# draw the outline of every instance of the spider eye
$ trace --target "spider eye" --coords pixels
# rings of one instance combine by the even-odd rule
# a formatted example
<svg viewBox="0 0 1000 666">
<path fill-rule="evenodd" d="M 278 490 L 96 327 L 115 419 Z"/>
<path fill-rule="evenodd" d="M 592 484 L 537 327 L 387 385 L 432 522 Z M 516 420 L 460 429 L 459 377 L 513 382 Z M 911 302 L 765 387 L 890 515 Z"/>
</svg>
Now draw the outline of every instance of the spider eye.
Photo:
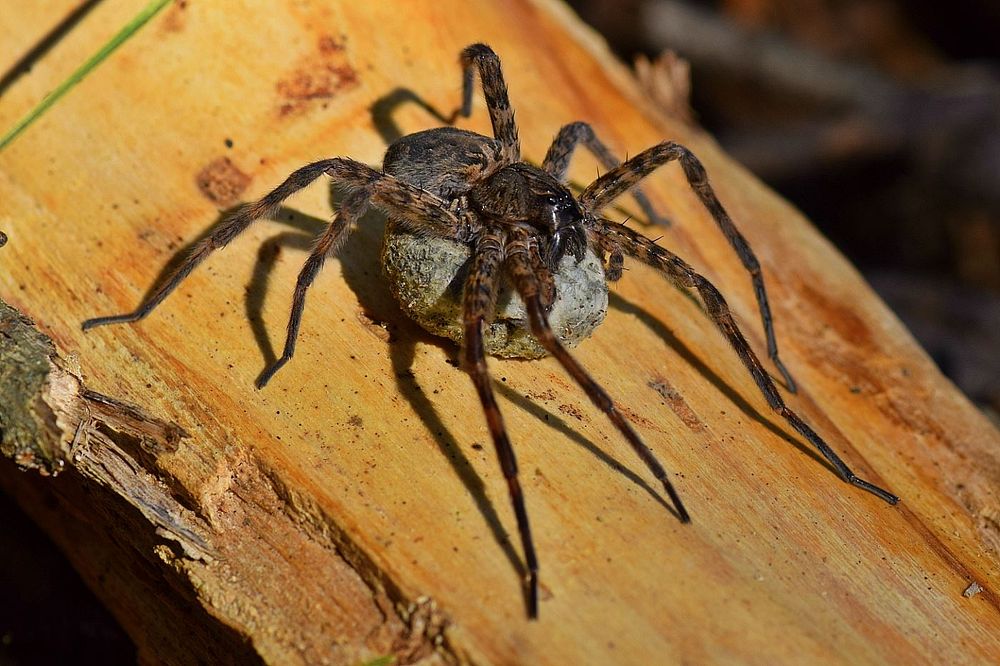
<svg viewBox="0 0 1000 666">
<path fill-rule="evenodd" d="M 545 202 L 552 210 L 552 218 L 557 229 L 563 227 L 576 221 L 580 216 L 573 197 L 566 195 L 562 196 L 558 195 L 546 195 Z"/>
<path fill-rule="evenodd" d="M 579 212 L 572 199 L 556 199 L 553 204 L 553 219 L 555 224 L 555 228 L 558 229 L 575 224 L 580 218 Z"/>
</svg>

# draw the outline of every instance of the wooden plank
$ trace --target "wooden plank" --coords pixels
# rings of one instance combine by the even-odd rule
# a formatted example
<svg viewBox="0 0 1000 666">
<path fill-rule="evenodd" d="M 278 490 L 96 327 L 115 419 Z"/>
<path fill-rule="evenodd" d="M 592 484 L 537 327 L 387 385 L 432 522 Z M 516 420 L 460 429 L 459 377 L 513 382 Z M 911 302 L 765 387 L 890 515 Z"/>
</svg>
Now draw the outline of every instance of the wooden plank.
<svg viewBox="0 0 1000 666">
<path fill-rule="evenodd" d="M 77 359 L 85 386 L 140 406 L 153 419 L 176 423 L 189 434 L 174 450 L 124 451 L 139 481 L 164 491 L 193 520 L 212 555 L 180 549 L 113 484 L 81 474 L 80 484 L 110 488 L 132 520 L 117 539 L 133 540 L 149 571 L 171 572 L 159 594 L 191 600 L 273 662 L 350 662 L 386 653 L 485 663 L 844 662 L 983 663 L 998 651 L 999 434 L 943 377 L 856 272 L 800 215 L 725 157 L 705 134 L 658 113 L 595 36 L 555 2 L 299 3 L 248 1 L 228 4 L 176 3 L 0 155 L 0 226 L 12 239 L 0 252 L 0 297 L 35 319 L 64 357 Z M 133 308 L 178 250 L 207 231 L 233 203 L 261 195 L 306 161 L 342 154 L 378 165 L 391 121 L 406 133 L 437 124 L 415 104 L 384 112 L 394 90 L 405 87 L 445 113 L 459 101 L 458 50 L 486 37 L 503 59 L 526 158 L 539 162 L 560 124 L 587 119 L 618 153 L 634 153 L 667 137 L 688 145 L 704 161 L 721 198 L 756 250 L 768 281 L 782 354 L 802 389 L 788 401 L 862 474 L 904 498 L 895 508 L 844 484 L 770 411 L 733 353 L 695 302 L 640 266 L 617 284 L 607 322 L 574 353 L 615 398 L 671 472 L 694 517 L 680 526 L 653 497 L 655 484 L 617 433 L 553 362 L 490 361 L 521 470 L 542 567 L 541 619 L 526 620 L 514 522 L 473 388 L 454 362 L 457 349 L 420 331 L 400 313 L 378 272 L 380 216 L 371 214 L 311 290 L 296 358 L 261 392 L 252 382 L 282 342 L 291 289 L 310 240 L 332 213 L 328 187 L 320 182 L 287 203 L 290 216 L 258 224 L 195 272 L 148 320 L 82 334 L 82 319 Z M 725 293 L 756 350 L 764 342 L 746 273 L 674 167 L 649 179 L 648 191 L 676 225 L 666 231 L 635 224 L 708 274 Z M 52 49 L 45 81 L 20 80 L 0 108 L 0 126 L 13 122 L 39 89 L 48 89 L 114 30 L 135 5 L 107 0 L 73 33 L 79 47 Z M 156 598 L 138 604 L 124 586 L 104 591 L 93 567 L 80 567 L 141 645 L 155 619 Z M 595 162 L 581 155 L 571 173 L 578 183 L 593 178 Z M 487 133 L 490 123 L 479 100 L 473 118 L 458 125 Z M 968 599 L 961 592 L 975 580 L 985 591 Z M 172 645 L 178 662 L 193 645 Z M 58 534 L 58 519 L 38 517 Z"/>
</svg>

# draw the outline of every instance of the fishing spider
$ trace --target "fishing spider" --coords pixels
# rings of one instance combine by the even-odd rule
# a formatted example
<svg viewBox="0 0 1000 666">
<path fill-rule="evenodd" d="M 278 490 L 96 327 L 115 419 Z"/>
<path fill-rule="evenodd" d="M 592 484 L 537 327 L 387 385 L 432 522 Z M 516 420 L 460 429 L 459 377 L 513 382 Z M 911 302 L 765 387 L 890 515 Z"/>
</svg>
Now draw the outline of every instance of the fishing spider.
<svg viewBox="0 0 1000 666">
<path fill-rule="evenodd" d="M 538 617 L 537 562 L 514 454 L 488 375 L 483 329 L 492 319 L 500 284 L 510 284 L 523 302 L 529 331 L 547 353 L 555 358 L 609 418 L 665 489 L 681 522 L 690 522 L 689 515 L 660 462 L 601 388 L 567 350 L 549 325 L 549 314 L 557 298 L 555 277 L 593 251 L 601 260 L 606 281 L 619 280 L 626 255 L 654 267 L 676 285 L 698 291 L 709 316 L 736 351 L 774 412 L 819 450 L 844 480 L 894 504 L 898 497 L 856 476 L 833 450 L 786 403 L 738 327 L 720 291 L 679 257 L 629 228 L 600 216 L 600 211 L 658 167 L 678 160 L 688 181 L 750 273 L 767 340 L 768 354 L 792 392 L 796 387 L 779 359 L 759 262 L 710 187 L 702 163 L 685 147 L 666 140 L 620 164 L 584 122 L 571 123 L 560 130 L 539 168 L 521 160 L 517 130 L 497 55 L 487 45 L 473 44 L 462 51 L 463 85 L 461 115 L 470 116 L 475 70 L 479 73 L 493 128 L 493 138 L 450 127 L 432 129 L 405 136 L 388 147 L 381 172 L 349 158 L 325 159 L 299 168 L 269 194 L 243 208 L 195 246 L 186 259 L 134 313 L 86 320 L 82 328 L 141 320 L 210 254 L 228 243 L 256 220 L 274 215 L 283 200 L 325 174 L 348 194 L 339 204 L 335 218 L 317 240 L 297 279 L 283 353 L 256 381 L 259 389 L 293 356 L 306 293 L 327 257 L 337 252 L 359 218 L 371 205 L 388 216 L 393 224 L 421 238 L 436 237 L 452 240 L 468 253 L 462 305 L 463 361 L 478 393 L 510 495 L 526 561 L 525 582 L 529 617 Z M 581 142 L 609 169 L 574 197 L 565 183 L 570 157 Z M 653 218 L 648 202 L 638 191 L 640 205 Z"/>
</svg>

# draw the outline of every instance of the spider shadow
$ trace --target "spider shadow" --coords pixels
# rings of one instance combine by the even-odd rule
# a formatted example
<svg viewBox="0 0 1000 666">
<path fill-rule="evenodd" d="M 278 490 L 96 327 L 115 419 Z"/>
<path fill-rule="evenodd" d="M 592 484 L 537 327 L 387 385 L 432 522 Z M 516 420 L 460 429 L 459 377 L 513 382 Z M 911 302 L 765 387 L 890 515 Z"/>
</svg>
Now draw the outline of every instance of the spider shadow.
<svg viewBox="0 0 1000 666">
<path fill-rule="evenodd" d="M 452 125 L 458 116 L 458 110 L 454 111 L 450 116 L 446 117 L 432 105 L 409 88 L 398 87 L 377 99 L 369 108 L 373 123 L 378 133 L 387 146 L 395 142 L 404 136 L 399 126 L 393 118 L 395 111 L 399 106 L 409 103 L 414 103 L 444 125 Z"/>
<path fill-rule="evenodd" d="M 266 275 L 273 266 L 282 246 L 287 242 L 290 246 L 309 247 L 307 234 L 318 235 L 328 223 L 324 220 L 303 214 L 293 209 L 281 206 L 276 214 L 269 218 L 261 218 L 282 222 L 304 233 L 287 232 L 281 235 L 282 241 L 277 241 L 273 238 L 263 243 L 258 253 L 258 261 L 247 292 L 247 312 L 255 338 L 268 364 L 272 363 L 276 358 L 260 316 L 266 284 Z M 189 257 L 196 246 L 211 235 L 222 225 L 229 221 L 235 213 L 241 209 L 243 204 L 239 204 L 219 212 L 217 218 L 197 236 L 177 249 L 165 263 L 138 303 L 145 304 Z"/>
<path fill-rule="evenodd" d="M 495 541 L 500 547 L 511 566 L 522 580 L 528 572 L 526 566 L 503 525 L 493 504 L 488 497 L 485 484 L 462 449 L 461 445 L 447 428 L 425 391 L 420 385 L 411 370 L 415 357 L 417 338 L 409 338 L 397 342 L 390 347 L 390 354 L 398 391 L 404 396 L 432 436 L 439 449 L 472 497 L 479 512 L 489 527 Z M 525 589 L 525 605 L 529 602 Z M 455 349 L 450 350 L 454 355 Z"/>
<path fill-rule="evenodd" d="M 533 416 L 548 427 L 567 437 L 571 441 L 586 450 L 601 462 L 614 471 L 619 473 L 649 494 L 653 499 L 679 520 L 680 516 L 671 505 L 666 502 L 644 479 L 568 425 L 564 420 L 516 391 L 512 388 L 504 384 L 498 384 L 494 382 L 497 392 L 504 396 L 507 400 Z"/>
<path fill-rule="evenodd" d="M 472 497 L 477 509 L 489 527 L 494 539 L 515 571 L 523 578 L 527 570 L 486 491 L 486 487 L 456 438 L 450 433 L 426 392 L 415 378 L 412 370 L 418 342 L 441 347 L 450 357 L 449 364 L 459 366 L 455 344 L 425 332 L 402 312 L 381 276 L 381 268 L 377 259 L 386 221 L 381 213 L 370 211 L 359 222 L 357 230 L 349 237 L 338 257 L 343 278 L 354 293 L 365 316 L 374 321 L 387 323 L 390 336 L 389 351 L 398 392 L 405 398 L 432 436 L 438 448 Z M 265 368 L 275 361 L 276 355 L 263 322 L 262 312 L 270 275 L 283 249 L 309 250 L 314 237 L 326 227 L 327 221 L 283 208 L 275 218 L 296 229 L 277 234 L 262 243 L 246 293 L 246 312 L 262 354 Z M 672 507 L 639 476 L 571 428 L 561 419 L 503 385 L 494 383 L 500 393 L 543 423 L 561 433 L 644 490 L 668 511 L 676 516 Z M 338 197 L 331 187 L 334 208 L 338 203 Z"/>
<path fill-rule="evenodd" d="M 485 485 L 459 443 L 446 427 L 427 394 L 414 377 L 412 368 L 418 343 L 434 344 L 453 354 L 452 345 L 423 331 L 400 310 L 383 279 L 378 261 L 380 244 L 386 221 L 381 213 L 371 210 L 364 215 L 338 255 L 343 279 L 357 296 L 357 301 L 364 315 L 373 321 L 387 324 L 389 335 L 389 351 L 398 392 L 406 399 L 429 432 L 441 452 L 472 497 L 476 506 L 513 569 L 522 577 L 527 574 L 527 570 L 512 542 L 487 494 Z M 299 229 L 278 234 L 261 245 L 246 296 L 246 311 L 264 359 L 264 369 L 274 362 L 276 355 L 263 323 L 262 308 L 268 289 L 268 279 L 283 249 L 310 249 L 313 237 L 324 229 L 327 221 L 283 210 L 280 218 Z M 334 208 L 339 203 L 337 195 L 332 194 Z"/>
<path fill-rule="evenodd" d="M 359 221 L 358 228 L 348 239 L 338 256 L 344 279 L 355 293 L 364 312 L 372 321 L 404 322 L 390 327 L 390 340 L 397 338 L 389 349 L 399 392 L 407 399 L 428 429 L 435 434 L 434 441 L 472 496 L 477 507 L 514 570 L 523 577 L 527 572 L 486 493 L 485 486 L 456 440 L 447 430 L 427 396 L 413 378 L 411 370 L 418 341 L 448 347 L 443 341 L 423 332 L 401 312 L 383 280 L 377 279 L 381 271 L 378 264 L 379 248 L 386 221 L 380 213 L 370 211 Z M 245 296 L 245 311 L 263 358 L 263 373 L 277 358 L 262 316 L 263 307 L 269 288 L 269 277 L 283 249 L 309 250 L 315 238 L 327 227 L 328 221 L 283 206 L 270 218 L 294 228 L 271 237 L 261 244 Z M 194 248 L 229 219 L 240 206 L 221 211 L 216 220 L 198 236 L 178 249 L 164 265 L 140 302 L 144 303 L 187 259 Z M 331 204 L 335 211 L 341 200 L 331 185 Z"/>
<path fill-rule="evenodd" d="M 85 0 L 69 13 L 15 62 L 0 77 L 0 97 L 4 96 L 10 87 L 23 76 L 31 72 L 32 68 L 39 62 L 75 28 L 99 4 L 100 0 Z"/>
<path fill-rule="evenodd" d="M 721 392 L 724 396 L 747 416 L 763 425 L 771 432 L 792 445 L 800 451 L 832 472 L 837 473 L 830 463 L 817 452 L 789 434 L 772 421 L 768 419 L 749 403 L 746 399 L 730 386 L 683 343 L 667 326 L 640 307 L 614 292 L 609 292 L 609 306 L 624 313 L 634 316 L 650 329 L 676 353 Z M 693 302 L 698 303 L 688 292 L 683 291 Z"/>
<path fill-rule="evenodd" d="M 252 276 L 246 290 L 245 310 L 254 338 L 263 357 L 262 375 L 278 358 L 265 324 L 262 314 L 269 276 L 284 248 L 309 252 L 315 239 L 329 225 L 327 220 L 304 214 L 282 206 L 272 219 L 279 220 L 297 230 L 282 232 L 265 240 L 259 247 Z"/>
<path fill-rule="evenodd" d="M 359 305 L 367 317 L 373 321 L 389 323 L 389 352 L 398 391 L 407 401 L 432 437 L 439 450 L 472 497 L 477 508 L 513 569 L 522 577 L 527 574 L 527 570 L 512 542 L 487 494 L 485 485 L 456 438 L 448 430 L 424 389 L 419 384 L 412 371 L 418 343 L 438 346 L 452 356 L 455 350 L 450 342 L 427 333 L 403 313 L 390 291 L 382 273 L 379 257 L 387 219 L 381 212 L 371 209 L 359 221 L 357 228 L 338 255 L 344 281 L 357 296 Z"/>
</svg>

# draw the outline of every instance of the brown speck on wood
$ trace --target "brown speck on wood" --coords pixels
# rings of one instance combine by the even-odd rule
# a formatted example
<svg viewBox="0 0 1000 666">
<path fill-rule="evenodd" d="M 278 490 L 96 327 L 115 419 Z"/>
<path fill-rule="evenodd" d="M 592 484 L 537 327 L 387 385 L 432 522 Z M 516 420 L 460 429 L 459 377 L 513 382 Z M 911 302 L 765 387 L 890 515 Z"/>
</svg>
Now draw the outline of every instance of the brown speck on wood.
<svg viewBox="0 0 1000 666">
<path fill-rule="evenodd" d="M 663 397 L 667 405 L 681 420 L 688 428 L 695 432 L 703 432 L 707 429 L 705 425 L 680 394 L 667 380 L 661 377 L 651 381 L 647 384 Z"/>
<path fill-rule="evenodd" d="M 318 52 L 301 59 L 291 74 L 276 84 L 276 89 L 281 99 L 279 111 L 282 116 L 304 111 L 311 100 L 334 98 L 338 93 L 357 87 L 359 79 L 356 71 L 348 62 L 343 40 L 339 41 L 331 36 L 327 35 L 319 38 L 317 48 Z"/>
<path fill-rule="evenodd" d="M 187 0 L 176 0 L 171 8 L 165 16 L 162 26 L 165 31 L 174 33 L 182 31 L 185 26 L 186 20 L 185 10 L 188 4 Z"/>
<path fill-rule="evenodd" d="M 319 48 L 320 52 L 327 55 L 341 52 L 345 50 L 346 38 L 341 35 L 338 39 L 330 35 L 323 35 L 318 41 Z"/>
<path fill-rule="evenodd" d="M 577 406 L 569 404 L 561 404 L 558 408 L 561 412 L 581 421 L 585 420 L 583 414 Z"/>
<path fill-rule="evenodd" d="M 631 422 L 644 428 L 652 430 L 662 430 L 659 428 L 651 421 L 638 412 L 628 407 L 624 404 L 616 404 L 616 408 Z"/>
<path fill-rule="evenodd" d="M 358 321 L 364 325 L 366 329 L 382 341 L 387 343 L 393 341 L 393 337 L 386 322 L 376 320 L 372 318 L 366 313 L 362 311 L 358 311 L 357 316 Z"/>
<path fill-rule="evenodd" d="M 196 182 L 200 191 L 215 204 L 221 207 L 227 207 L 236 203 L 249 184 L 251 177 L 243 172 L 227 157 L 221 157 L 214 160 L 204 167 L 196 176 Z"/>
<path fill-rule="evenodd" d="M 550 401 L 556 398 L 555 392 L 551 389 L 547 389 L 543 391 L 528 391 L 527 396 L 533 400 L 540 401 Z"/>
</svg>

